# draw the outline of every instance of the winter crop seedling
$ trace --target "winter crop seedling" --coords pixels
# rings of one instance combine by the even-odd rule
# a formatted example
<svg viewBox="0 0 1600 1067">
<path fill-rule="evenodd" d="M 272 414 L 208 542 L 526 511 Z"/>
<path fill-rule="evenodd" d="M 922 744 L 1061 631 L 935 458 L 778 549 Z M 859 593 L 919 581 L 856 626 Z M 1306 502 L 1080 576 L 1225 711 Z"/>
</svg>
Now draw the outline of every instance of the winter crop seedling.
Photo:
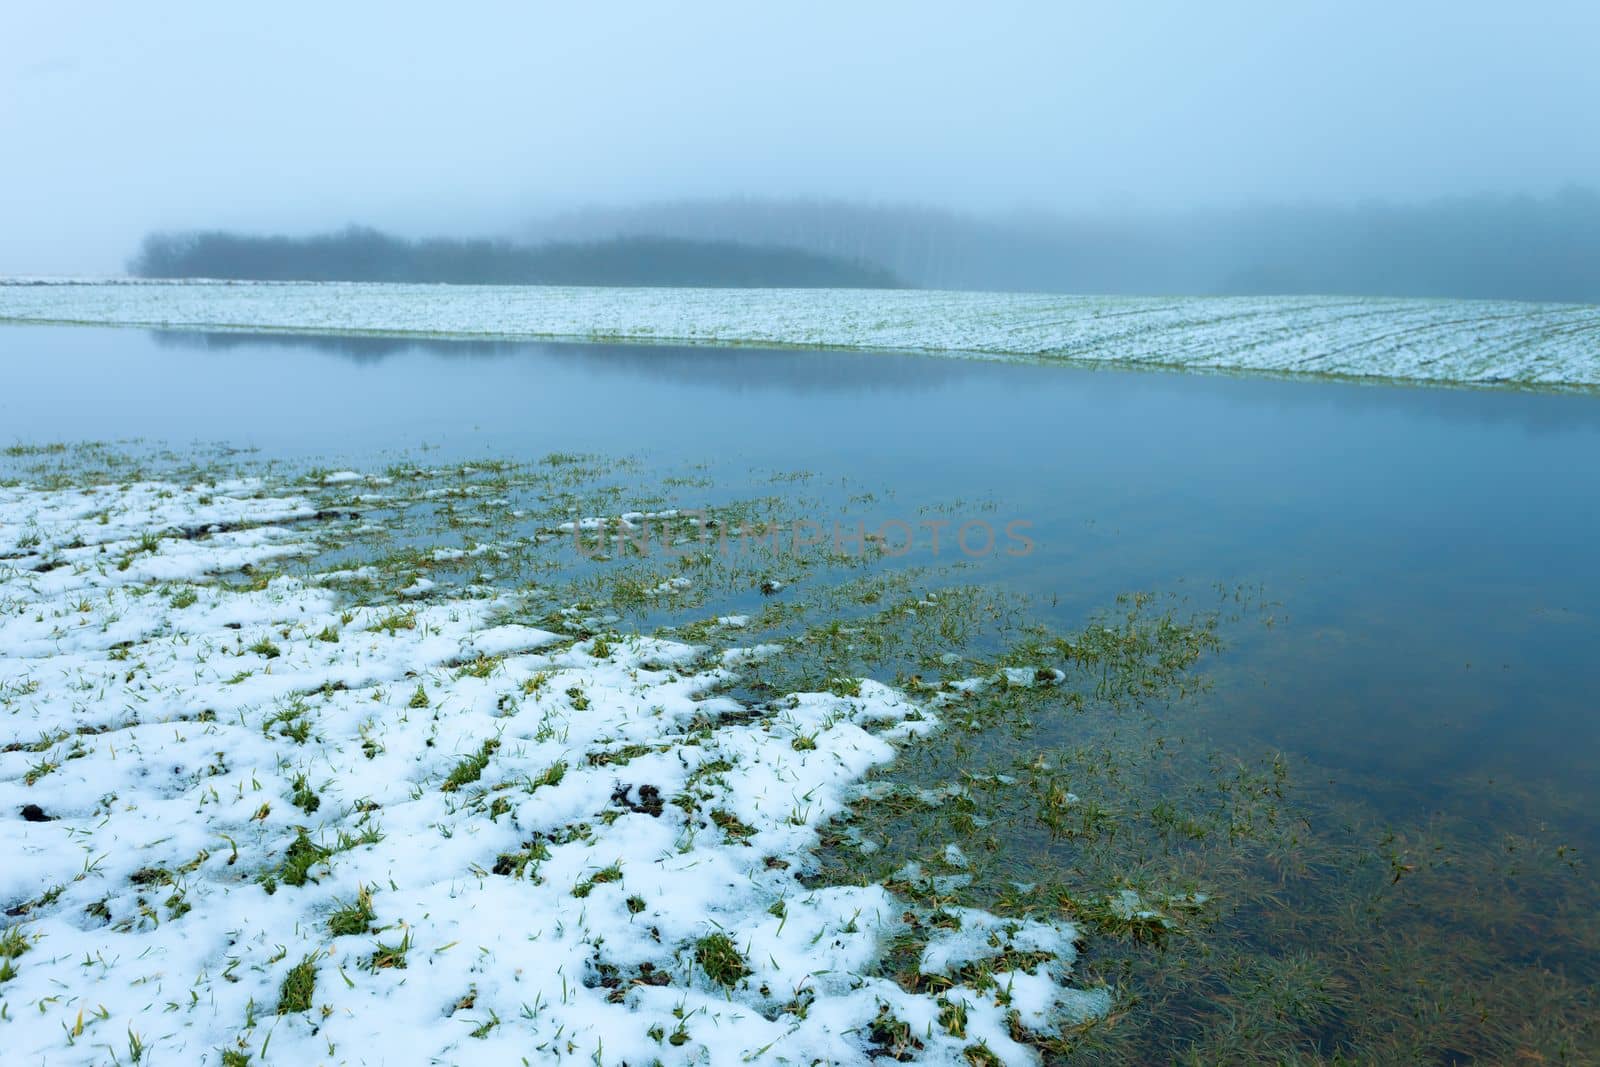
<svg viewBox="0 0 1600 1067">
<path fill-rule="evenodd" d="M 316 981 L 316 955 L 309 955 L 288 971 L 281 983 L 276 1013 L 280 1015 L 304 1012 L 311 1010 Z"/>
<path fill-rule="evenodd" d="M 718 985 L 730 988 L 750 973 L 741 954 L 728 936 L 720 932 L 703 937 L 696 943 L 694 953 L 695 960 L 710 980 Z"/>
</svg>

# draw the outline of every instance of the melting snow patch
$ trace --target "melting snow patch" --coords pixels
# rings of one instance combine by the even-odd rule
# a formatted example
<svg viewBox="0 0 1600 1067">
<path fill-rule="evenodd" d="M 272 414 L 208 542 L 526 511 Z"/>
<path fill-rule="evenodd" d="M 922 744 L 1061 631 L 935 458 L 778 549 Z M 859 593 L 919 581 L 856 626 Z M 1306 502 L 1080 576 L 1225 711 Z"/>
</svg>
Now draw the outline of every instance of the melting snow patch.
<svg viewBox="0 0 1600 1067">
<path fill-rule="evenodd" d="M 861 1062 L 881 1011 L 916 1025 L 925 1062 L 960 1064 L 964 1048 L 981 1038 L 1005 1063 L 1031 1063 L 1035 1052 L 1011 1039 L 1004 1006 L 965 982 L 947 993 L 968 1002 L 968 1037 L 957 1039 L 938 1026 L 934 996 L 908 992 L 880 970 L 909 908 L 883 885 L 810 889 L 801 882 L 824 823 L 842 813 L 864 774 L 894 758 L 893 737 L 937 722 L 929 708 L 868 679 L 853 698 L 808 692 L 757 710 L 715 693 L 736 666 L 777 648 L 729 649 L 706 660 L 695 647 L 641 636 L 613 645 L 604 660 L 548 631 L 499 621 L 516 600 L 430 598 L 396 615 L 392 604 L 353 605 L 313 580 L 280 578 L 247 592 L 212 577 L 316 547 L 308 526 L 273 526 L 309 511 L 303 500 L 173 485 L 136 484 L 84 491 L 0 490 L 0 697 L 0 904 L 27 949 L 9 959 L 0 1040 L 8 1062 L 101 1063 L 136 1036 L 153 1062 L 219 1063 L 222 1048 L 249 1052 L 256 1062 L 364 1063 L 582 1061 L 609 1063 Z M 960 930 L 940 931 L 923 955 L 923 969 L 956 977 L 964 963 L 986 959 L 1003 972 L 1023 1024 L 1039 1031 L 1109 1008 L 1106 993 L 1071 989 L 1072 928 L 959 909 Z M 248 530 L 152 539 L 151 532 L 242 523 Z M 814 731 L 814 749 L 794 749 L 795 730 Z M 486 673 L 461 667 L 498 656 Z M 970 875 L 934 877 L 951 889 Z"/>
<path fill-rule="evenodd" d="M 1046 923 L 1033 920 L 1005 919 L 972 908 L 946 908 L 946 912 L 960 921 L 957 929 L 943 932 L 926 946 L 921 956 L 920 969 L 925 973 L 953 976 L 964 965 L 1001 958 L 1015 954 L 1042 954 L 1068 966 L 1077 958 L 1074 943 L 1078 933 L 1070 923 Z"/>
</svg>

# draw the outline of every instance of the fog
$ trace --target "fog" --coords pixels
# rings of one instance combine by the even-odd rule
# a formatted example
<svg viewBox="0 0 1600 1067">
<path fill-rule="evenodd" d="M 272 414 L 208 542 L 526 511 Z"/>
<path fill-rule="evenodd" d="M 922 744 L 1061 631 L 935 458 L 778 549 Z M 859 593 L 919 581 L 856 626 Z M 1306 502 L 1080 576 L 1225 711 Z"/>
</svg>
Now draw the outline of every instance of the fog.
<svg viewBox="0 0 1600 1067">
<path fill-rule="evenodd" d="M 357 222 L 400 234 L 528 237 L 545 221 L 663 201 L 736 197 L 866 202 L 1015 219 L 1017 212 L 1114 219 L 1313 203 L 1321 210 L 1377 200 L 1405 204 L 1472 195 L 1548 197 L 1571 185 L 1600 187 L 1600 142 L 1593 110 L 1600 97 L 1600 6 L 1578 2 L 1519 7 L 1475 3 L 1152 5 L 915 4 L 825 5 L 678 4 L 374 6 L 283 3 L 248 11 L 220 5 L 8 4 L 0 20 L 0 273 L 117 273 L 148 231 L 205 228 L 308 234 Z"/>
</svg>

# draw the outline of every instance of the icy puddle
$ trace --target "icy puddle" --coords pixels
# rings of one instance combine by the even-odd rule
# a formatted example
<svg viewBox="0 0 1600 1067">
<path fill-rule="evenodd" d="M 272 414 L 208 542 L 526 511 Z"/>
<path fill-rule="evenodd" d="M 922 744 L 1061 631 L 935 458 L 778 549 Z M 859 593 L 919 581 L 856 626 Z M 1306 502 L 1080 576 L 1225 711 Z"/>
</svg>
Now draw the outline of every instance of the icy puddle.
<svg viewBox="0 0 1600 1067">
<path fill-rule="evenodd" d="M 518 1062 L 521 1057 L 633 1063 L 851 1062 L 913 1040 L 919 1062 L 1032 1062 L 1027 1040 L 1107 1012 L 1110 992 L 1073 984 L 1076 929 L 1059 919 L 999 918 L 975 908 L 935 913 L 878 885 L 809 889 L 802 883 L 824 822 L 843 810 L 866 770 L 893 760 L 900 740 L 940 729 L 938 704 L 865 679 L 838 692 L 798 692 L 750 706 L 720 694 L 762 650 L 647 638 L 574 638 L 517 622 L 519 596 L 481 587 L 464 596 L 347 597 L 337 575 L 247 579 L 257 567 L 318 553 L 326 530 L 355 524 L 310 498 L 258 480 L 203 485 L 137 481 L 84 489 L 0 488 L 0 806 L 4 854 L 0 1040 L 12 1062 L 246 1062 L 245 1055 L 289 1063 Z M 876 972 L 889 944 L 916 946 L 937 991 L 913 992 Z"/>
</svg>

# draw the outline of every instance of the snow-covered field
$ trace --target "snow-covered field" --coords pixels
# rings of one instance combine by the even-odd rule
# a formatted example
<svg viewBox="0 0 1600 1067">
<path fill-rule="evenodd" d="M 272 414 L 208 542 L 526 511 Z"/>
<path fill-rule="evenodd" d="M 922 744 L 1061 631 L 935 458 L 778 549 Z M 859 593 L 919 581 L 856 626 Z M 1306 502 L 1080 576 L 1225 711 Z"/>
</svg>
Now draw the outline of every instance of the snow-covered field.
<svg viewBox="0 0 1600 1067">
<path fill-rule="evenodd" d="M 935 918 L 882 885 L 809 889 L 801 881 L 820 830 L 868 768 L 895 758 L 894 739 L 937 729 L 938 706 L 863 679 L 858 696 L 806 692 L 748 709 L 713 691 L 757 651 L 643 639 L 576 641 L 502 617 L 516 594 L 426 594 L 354 603 L 316 575 L 249 580 L 250 569 L 316 553 L 323 519 L 316 501 L 291 488 L 243 479 L 206 486 L 146 481 L 85 488 L 0 487 L 0 1040 L 5 1063 L 848 1063 L 914 1038 L 920 1063 L 1030 1062 L 1036 1054 L 1012 1035 L 1050 1030 L 1109 1010 L 1108 993 L 1070 985 L 1076 930 L 1064 923 L 950 908 Z M 107 319 L 149 313 L 242 316 L 323 301 L 328 315 L 394 314 L 412 298 L 381 287 L 35 289 L 29 298 L 84 318 L 96 300 Z M 893 940 L 922 944 L 919 971 L 945 978 L 913 992 L 874 971 Z M 539 293 L 417 290 L 456 315 Z M 562 294 L 567 313 L 617 294 Z M 953 849 L 942 877 L 959 878 L 964 859 Z M 141 312 L 128 301 L 142 291 L 159 298 Z"/>
<path fill-rule="evenodd" d="M 1331 297 L 1163 298 L 863 290 L 731 290 L 433 286 L 350 283 L 143 283 L 132 284 L 0 284 L 0 321 L 89 323 L 213 329 L 385 332 L 484 338 L 547 338 L 926 351 L 1082 361 L 1455 382 L 1600 387 L 1600 306 Z"/>
</svg>

